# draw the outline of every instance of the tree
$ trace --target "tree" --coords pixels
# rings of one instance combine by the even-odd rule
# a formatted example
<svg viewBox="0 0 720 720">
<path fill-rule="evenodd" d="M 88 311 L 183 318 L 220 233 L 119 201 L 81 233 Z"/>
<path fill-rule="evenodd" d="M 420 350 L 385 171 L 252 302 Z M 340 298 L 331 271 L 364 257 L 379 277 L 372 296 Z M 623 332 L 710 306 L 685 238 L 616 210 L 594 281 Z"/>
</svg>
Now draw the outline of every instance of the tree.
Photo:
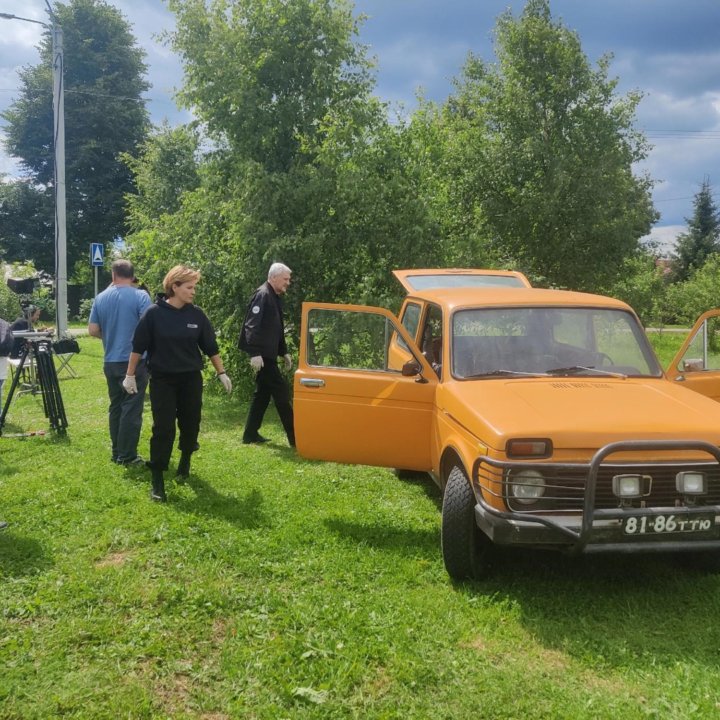
<svg viewBox="0 0 720 720">
<path fill-rule="evenodd" d="M 549 0 L 529 0 L 518 19 L 509 10 L 499 18 L 495 32 L 497 65 L 489 65 L 471 54 L 440 119 L 447 126 L 446 169 L 449 184 L 458 179 L 449 198 L 460 210 L 455 213 L 471 225 L 485 253 L 515 263 L 531 275 L 544 277 L 549 284 L 591 290 L 604 284 L 615 272 L 619 262 L 636 251 L 639 238 L 648 233 L 656 215 L 650 199 L 651 180 L 633 175 L 632 166 L 648 154 L 644 138 L 633 129 L 634 113 L 641 96 L 633 93 L 622 99 L 615 96 L 616 81 L 608 78 L 609 58 L 602 58 L 594 70 L 583 53 L 578 36 L 551 18 Z"/>
<path fill-rule="evenodd" d="M 703 267 L 711 254 L 720 252 L 720 213 L 714 201 L 710 182 L 707 177 L 693 200 L 694 212 L 692 218 L 685 218 L 688 225 L 688 232 L 680 235 L 676 242 L 676 250 L 673 256 L 672 266 L 675 279 L 679 281 L 687 280 L 694 272 Z"/>
<path fill-rule="evenodd" d="M 199 299 L 231 346 L 235 345 L 247 297 L 264 278 L 271 261 L 281 260 L 294 269 L 294 282 L 287 300 L 287 319 L 291 325 L 299 320 L 300 299 L 381 302 L 400 292 L 389 270 L 408 261 L 422 264 L 437 256 L 437 243 L 422 198 L 409 135 L 388 121 L 385 105 L 372 96 L 371 68 L 355 38 L 357 23 L 347 2 L 323 0 L 242 0 L 205 4 L 199 0 L 173 0 L 170 5 L 177 15 L 177 30 L 171 41 L 183 59 L 187 79 L 181 95 L 211 136 L 200 141 L 205 153 L 198 164 L 198 187 L 184 191 L 174 212 L 146 212 L 146 208 L 158 207 L 151 188 L 163 184 L 156 156 L 145 152 L 134 166 L 141 196 L 130 204 L 133 233 L 128 239 L 137 266 L 157 284 L 167 266 L 180 259 L 196 265 L 203 273 Z M 232 351 L 226 359 L 235 363 L 238 354 Z"/>
<path fill-rule="evenodd" d="M 54 202 L 52 193 L 49 189 L 32 185 L 29 181 L 0 182 L 0 246 L 3 258 L 10 261 L 21 261 L 30 257 L 37 268 L 52 273 L 54 269 Z"/>
<path fill-rule="evenodd" d="M 119 11 L 101 0 L 72 0 L 67 4 L 56 4 L 55 13 L 64 33 L 64 78 L 65 98 L 68 267 L 86 256 L 90 242 L 111 242 L 125 233 L 124 196 L 133 189 L 132 174 L 120 157 L 120 153 L 132 153 L 144 138 L 148 128 L 148 116 L 140 95 L 150 87 L 145 80 L 144 53 L 136 44 L 127 22 Z M 7 123 L 5 144 L 10 154 L 18 158 L 31 183 L 39 190 L 52 186 L 54 163 L 51 60 L 52 46 L 50 32 L 46 30 L 40 46 L 41 64 L 24 67 L 20 73 L 21 95 L 2 116 Z M 46 267 L 46 252 L 38 258 L 38 265 L 52 271 L 54 266 Z"/>
<path fill-rule="evenodd" d="M 295 3 L 284 0 L 213 0 L 207 8 L 204 0 L 170 0 L 169 7 L 177 14 L 177 29 L 171 43 L 183 60 L 186 76 L 180 96 L 207 126 L 211 136 L 224 142 L 240 156 L 258 163 L 268 172 L 287 172 L 296 161 L 307 157 L 306 151 L 322 134 L 322 124 L 329 114 L 363 116 L 372 83 L 369 64 L 362 49 L 353 39 L 359 27 L 347 0 L 301 0 Z"/>
<path fill-rule="evenodd" d="M 714 254 L 709 256 L 704 264 L 696 270 L 688 280 L 671 284 L 668 288 L 664 310 L 666 322 L 691 324 L 704 312 L 711 308 L 720 307 L 720 254 Z"/>
<path fill-rule="evenodd" d="M 154 219 L 166 214 L 172 214 L 180 209 L 184 193 L 199 187 L 200 181 L 198 170 L 199 140 L 197 131 L 189 126 L 181 126 L 173 128 L 164 125 L 139 146 L 137 158 L 127 153 L 123 158 L 133 174 L 137 191 L 127 195 L 129 225 L 140 230 Z"/>
</svg>

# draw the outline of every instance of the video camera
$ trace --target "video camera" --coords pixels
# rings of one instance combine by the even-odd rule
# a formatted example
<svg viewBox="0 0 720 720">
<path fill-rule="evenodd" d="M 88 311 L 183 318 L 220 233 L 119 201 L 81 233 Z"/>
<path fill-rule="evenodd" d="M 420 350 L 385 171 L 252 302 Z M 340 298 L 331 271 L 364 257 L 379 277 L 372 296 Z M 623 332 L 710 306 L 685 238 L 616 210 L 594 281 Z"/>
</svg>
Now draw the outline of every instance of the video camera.
<svg viewBox="0 0 720 720">
<path fill-rule="evenodd" d="M 36 286 L 39 286 L 39 278 L 33 278 L 19 279 L 7 278 L 7 285 L 11 291 L 17 294 L 26 295 L 32 294 L 36 290 Z"/>
</svg>

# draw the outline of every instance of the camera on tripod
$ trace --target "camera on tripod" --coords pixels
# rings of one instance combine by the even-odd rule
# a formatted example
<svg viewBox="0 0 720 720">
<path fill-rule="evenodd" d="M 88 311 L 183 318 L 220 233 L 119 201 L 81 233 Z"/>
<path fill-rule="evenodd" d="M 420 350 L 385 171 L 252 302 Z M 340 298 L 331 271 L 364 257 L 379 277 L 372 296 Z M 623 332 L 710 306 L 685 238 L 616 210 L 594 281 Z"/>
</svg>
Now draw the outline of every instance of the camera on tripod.
<svg viewBox="0 0 720 720">
<path fill-rule="evenodd" d="M 21 390 L 21 378 L 25 379 L 33 396 L 38 392 L 42 395 L 43 407 L 46 416 L 50 422 L 51 428 L 60 434 L 64 434 L 68 424 L 58 382 L 58 378 L 53 356 L 53 329 L 35 329 L 34 324 L 39 319 L 40 309 L 32 303 L 32 294 L 40 284 L 40 277 L 21 279 L 7 278 L 7 284 L 10 289 L 21 296 L 22 317 L 17 319 L 10 327 L 15 342 L 10 357 L 16 367 L 9 392 L 0 413 L 0 436 L 3 429 L 9 408 L 16 391 Z M 62 340 L 71 342 L 74 347 L 63 352 L 77 352 L 78 348 L 76 340 L 70 338 Z"/>
</svg>

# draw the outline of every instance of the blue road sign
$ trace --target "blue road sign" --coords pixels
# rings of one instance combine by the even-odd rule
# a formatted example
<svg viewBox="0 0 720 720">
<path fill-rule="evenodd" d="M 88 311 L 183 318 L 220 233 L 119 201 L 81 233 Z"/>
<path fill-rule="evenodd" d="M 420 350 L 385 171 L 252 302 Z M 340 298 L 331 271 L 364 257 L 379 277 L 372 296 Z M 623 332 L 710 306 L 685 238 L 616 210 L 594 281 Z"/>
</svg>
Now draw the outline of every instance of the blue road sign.
<svg viewBox="0 0 720 720">
<path fill-rule="evenodd" d="M 91 243 L 90 252 L 90 258 L 92 266 L 103 266 L 104 262 L 104 247 L 102 243 Z"/>
</svg>

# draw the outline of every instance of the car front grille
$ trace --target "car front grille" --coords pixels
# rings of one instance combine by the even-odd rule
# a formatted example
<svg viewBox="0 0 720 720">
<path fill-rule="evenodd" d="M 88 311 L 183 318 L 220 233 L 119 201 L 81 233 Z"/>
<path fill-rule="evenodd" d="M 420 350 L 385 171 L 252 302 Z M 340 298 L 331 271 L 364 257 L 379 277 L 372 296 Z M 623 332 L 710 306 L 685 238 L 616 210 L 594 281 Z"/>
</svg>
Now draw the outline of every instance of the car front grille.
<svg viewBox="0 0 720 720">
<path fill-rule="evenodd" d="M 510 463 L 487 464 L 483 463 L 479 466 L 478 479 L 484 493 L 503 498 L 508 508 L 515 512 L 534 514 L 543 513 L 573 513 L 582 511 L 589 472 L 589 467 L 582 465 L 557 466 L 540 464 L 524 464 L 522 468 L 532 468 L 541 472 L 545 481 L 545 493 L 542 499 L 531 504 L 522 504 L 511 494 L 512 474 L 519 469 L 517 465 Z M 651 479 L 649 493 L 646 497 L 632 500 L 630 506 L 639 508 L 666 507 L 681 507 L 686 505 L 684 496 L 676 491 L 676 474 L 682 471 L 697 470 L 704 471 L 708 479 L 708 493 L 696 497 L 695 506 L 720 504 L 720 468 L 717 463 L 645 464 L 609 464 L 600 466 L 597 475 L 594 509 L 611 509 L 620 507 L 620 500 L 612 493 L 612 479 L 614 475 L 631 474 L 648 475 Z"/>
</svg>

